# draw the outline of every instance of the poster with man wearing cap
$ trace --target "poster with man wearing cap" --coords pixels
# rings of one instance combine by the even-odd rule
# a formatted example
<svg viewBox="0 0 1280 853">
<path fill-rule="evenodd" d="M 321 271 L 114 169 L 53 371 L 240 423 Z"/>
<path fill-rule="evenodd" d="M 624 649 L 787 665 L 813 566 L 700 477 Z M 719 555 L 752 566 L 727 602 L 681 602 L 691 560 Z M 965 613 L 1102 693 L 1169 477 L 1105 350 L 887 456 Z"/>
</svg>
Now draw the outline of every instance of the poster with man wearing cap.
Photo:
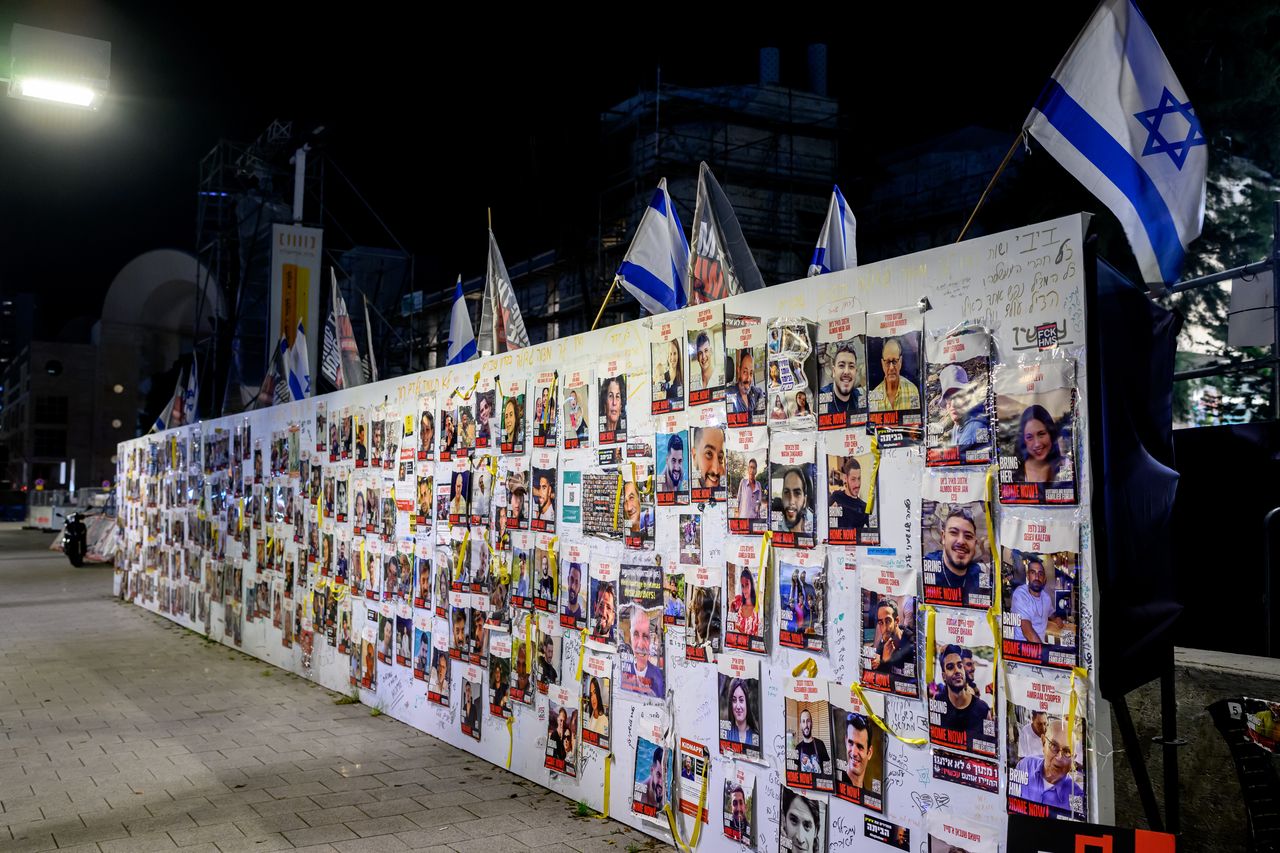
<svg viewBox="0 0 1280 853">
<path fill-rule="evenodd" d="M 990 334 L 978 328 L 960 328 L 927 344 L 928 368 L 926 379 L 926 466 L 943 466 L 989 464 L 993 457 L 992 444 L 990 388 Z"/>
</svg>

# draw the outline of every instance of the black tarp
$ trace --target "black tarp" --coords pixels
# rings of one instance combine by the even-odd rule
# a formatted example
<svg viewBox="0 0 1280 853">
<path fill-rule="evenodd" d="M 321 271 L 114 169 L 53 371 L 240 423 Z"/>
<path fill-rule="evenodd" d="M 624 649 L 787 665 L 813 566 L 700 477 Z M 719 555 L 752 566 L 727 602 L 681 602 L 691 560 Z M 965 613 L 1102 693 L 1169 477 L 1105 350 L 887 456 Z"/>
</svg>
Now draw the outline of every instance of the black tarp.
<svg viewBox="0 0 1280 853">
<path fill-rule="evenodd" d="M 1098 599 L 1096 642 L 1097 677 L 1102 695 L 1112 700 L 1160 676 L 1171 664 L 1174 624 L 1182 608 L 1177 602 L 1173 552 L 1175 544 L 1171 521 L 1178 481 L 1172 441 L 1172 384 L 1175 342 L 1182 318 L 1154 302 L 1106 262 L 1097 258 L 1095 279 L 1090 288 L 1089 339 L 1090 432 L 1094 537 Z"/>
</svg>

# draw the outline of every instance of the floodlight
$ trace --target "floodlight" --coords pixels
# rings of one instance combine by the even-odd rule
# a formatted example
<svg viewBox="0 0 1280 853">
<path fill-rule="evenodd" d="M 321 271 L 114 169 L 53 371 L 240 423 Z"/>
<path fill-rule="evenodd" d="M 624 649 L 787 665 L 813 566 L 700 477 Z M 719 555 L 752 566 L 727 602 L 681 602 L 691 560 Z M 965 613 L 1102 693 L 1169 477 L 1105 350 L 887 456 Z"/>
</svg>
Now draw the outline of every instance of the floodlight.
<svg viewBox="0 0 1280 853">
<path fill-rule="evenodd" d="M 14 23 L 9 46 L 10 59 L 8 68 L 0 69 L 9 83 L 8 92 L 11 97 L 57 103 L 88 109 L 98 109 L 108 88 L 110 73 L 110 42 Z"/>
</svg>

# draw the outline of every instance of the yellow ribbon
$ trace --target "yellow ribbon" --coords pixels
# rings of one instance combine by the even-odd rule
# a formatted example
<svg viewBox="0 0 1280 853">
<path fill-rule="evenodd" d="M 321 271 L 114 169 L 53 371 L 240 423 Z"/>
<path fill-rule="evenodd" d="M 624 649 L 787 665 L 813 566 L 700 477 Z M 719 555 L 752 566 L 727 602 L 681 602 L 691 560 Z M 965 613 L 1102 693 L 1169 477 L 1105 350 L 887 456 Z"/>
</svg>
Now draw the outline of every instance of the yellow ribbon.
<svg viewBox="0 0 1280 853">
<path fill-rule="evenodd" d="M 558 560 L 556 548 L 558 541 L 558 535 L 550 541 L 548 548 L 549 566 L 551 570 L 552 588 L 552 601 L 558 600 Z"/>
<path fill-rule="evenodd" d="M 507 769 L 510 769 L 512 757 L 514 741 L 513 728 L 513 717 L 509 716 L 506 719 L 506 726 L 509 738 L 509 744 L 506 765 Z"/>
<path fill-rule="evenodd" d="M 757 609 L 764 610 L 764 595 L 766 595 L 769 588 L 767 584 L 767 569 L 768 565 L 767 558 L 773 532 L 766 530 L 762 535 L 760 546 L 760 564 L 758 569 L 759 587 L 761 591 L 757 597 L 760 603 Z"/>
<path fill-rule="evenodd" d="M 637 467 L 635 461 L 631 460 L 630 462 L 633 481 L 636 484 L 637 492 L 647 497 L 651 495 L 655 489 L 654 477 L 652 473 L 647 477 L 646 484 L 642 487 L 637 475 Z"/>
<path fill-rule="evenodd" d="M 360 545 L 360 574 L 362 586 L 368 582 L 369 576 L 365 543 L 365 539 L 361 538 Z"/>
<path fill-rule="evenodd" d="M 1077 696 L 1075 688 L 1077 676 L 1082 679 L 1087 678 L 1087 671 L 1081 666 L 1072 667 L 1070 679 L 1070 692 L 1067 725 L 1068 743 L 1074 748 L 1074 732 L 1077 709 Z"/>
<path fill-rule="evenodd" d="M 926 662 L 924 674 L 927 679 L 932 680 L 936 655 L 936 632 L 935 623 L 936 611 L 932 605 L 921 605 L 926 614 Z"/>
<path fill-rule="evenodd" d="M 609 815 L 610 787 L 611 765 L 614 759 L 612 752 L 605 755 L 604 764 L 604 775 L 603 808 L 601 813 L 595 817 L 598 819 L 608 819 Z"/>
<path fill-rule="evenodd" d="M 615 497 L 615 504 L 613 520 L 613 529 L 617 529 L 619 525 L 619 519 L 620 505 L 623 488 L 623 478 L 620 470 L 617 476 L 617 485 Z"/>
<path fill-rule="evenodd" d="M 243 496 L 239 500 L 239 533 L 243 533 L 245 521 L 245 500 Z"/>
<path fill-rule="evenodd" d="M 322 498 L 318 495 L 316 499 L 317 525 L 320 526 L 323 524 L 323 509 Z"/>
<path fill-rule="evenodd" d="M 1000 558 L 1000 549 L 996 540 L 994 527 L 993 510 L 995 503 L 996 476 L 997 466 L 991 465 L 987 471 L 985 507 L 988 541 L 992 556 L 993 590 L 992 606 L 988 610 L 987 619 L 994 641 L 993 645 L 995 658 L 993 662 L 997 672 L 1007 683 L 1007 674 L 1004 670 L 1005 663 L 1002 652 L 1002 598 L 1003 582 Z"/>
<path fill-rule="evenodd" d="M 474 376 L 472 385 L 468 391 L 464 392 L 460 392 L 458 388 L 454 388 L 450 396 L 456 396 L 468 401 L 473 394 L 477 386 L 481 376 L 480 371 L 477 371 Z"/>
<path fill-rule="evenodd" d="M 850 685 L 854 693 L 860 701 L 867 715 L 881 730 L 903 743 L 912 746 L 925 746 L 928 742 L 928 738 L 906 738 L 896 733 L 874 712 L 862 687 L 857 682 Z"/>
<path fill-rule="evenodd" d="M 528 671 L 532 677 L 534 663 L 533 658 L 534 635 L 536 632 L 536 623 L 533 619 L 532 613 L 525 613 L 525 647 L 526 655 L 525 660 Z"/>
<path fill-rule="evenodd" d="M 666 805 L 665 810 L 672 835 L 679 849 L 691 853 L 699 842 L 702 825 L 702 816 L 705 808 L 710 772 L 710 768 L 706 766 L 704 754 L 704 771 L 699 798 L 697 811 L 694 817 L 696 824 L 687 844 L 681 836 L 671 804 Z"/>
<path fill-rule="evenodd" d="M 874 463 L 867 503 L 866 512 L 869 516 L 873 513 L 876 496 L 878 481 L 878 472 L 881 460 L 881 451 L 877 437 L 873 434 L 871 437 L 871 447 Z"/>
<path fill-rule="evenodd" d="M 458 554 L 455 567 L 454 580 L 460 579 L 462 573 L 463 565 L 466 555 L 466 549 L 472 532 L 468 529 L 459 547 Z"/>
<path fill-rule="evenodd" d="M 576 680 L 581 683 L 586 646 L 585 646 L 588 630 L 584 627 L 581 631 L 581 641 L 577 666 L 577 675 Z"/>
<path fill-rule="evenodd" d="M 798 677 L 803 673 L 807 673 L 809 678 L 816 678 L 818 673 L 818 668 L 814 658 L 810 657 L 792 669 L 792 677 Z"/>
</svg>

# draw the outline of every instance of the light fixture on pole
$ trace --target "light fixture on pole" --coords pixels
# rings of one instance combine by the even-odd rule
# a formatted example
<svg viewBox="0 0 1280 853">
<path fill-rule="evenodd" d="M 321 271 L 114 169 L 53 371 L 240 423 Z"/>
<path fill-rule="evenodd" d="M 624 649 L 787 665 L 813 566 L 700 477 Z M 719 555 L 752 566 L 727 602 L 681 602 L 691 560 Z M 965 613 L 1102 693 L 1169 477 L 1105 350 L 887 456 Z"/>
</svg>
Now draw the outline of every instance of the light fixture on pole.
<svg viewBox="0 0 1280 853">
<path fill-rule="evenodd" d="M 108 88 L 110 76 L 110 42 L 14 23 L 11 34 L 7 66 L 0 67 L 1 80 L 8 82 L 8 94 L 15 98 L 44 101 L 93 110 L 101 106 Z"/>
</svg>

